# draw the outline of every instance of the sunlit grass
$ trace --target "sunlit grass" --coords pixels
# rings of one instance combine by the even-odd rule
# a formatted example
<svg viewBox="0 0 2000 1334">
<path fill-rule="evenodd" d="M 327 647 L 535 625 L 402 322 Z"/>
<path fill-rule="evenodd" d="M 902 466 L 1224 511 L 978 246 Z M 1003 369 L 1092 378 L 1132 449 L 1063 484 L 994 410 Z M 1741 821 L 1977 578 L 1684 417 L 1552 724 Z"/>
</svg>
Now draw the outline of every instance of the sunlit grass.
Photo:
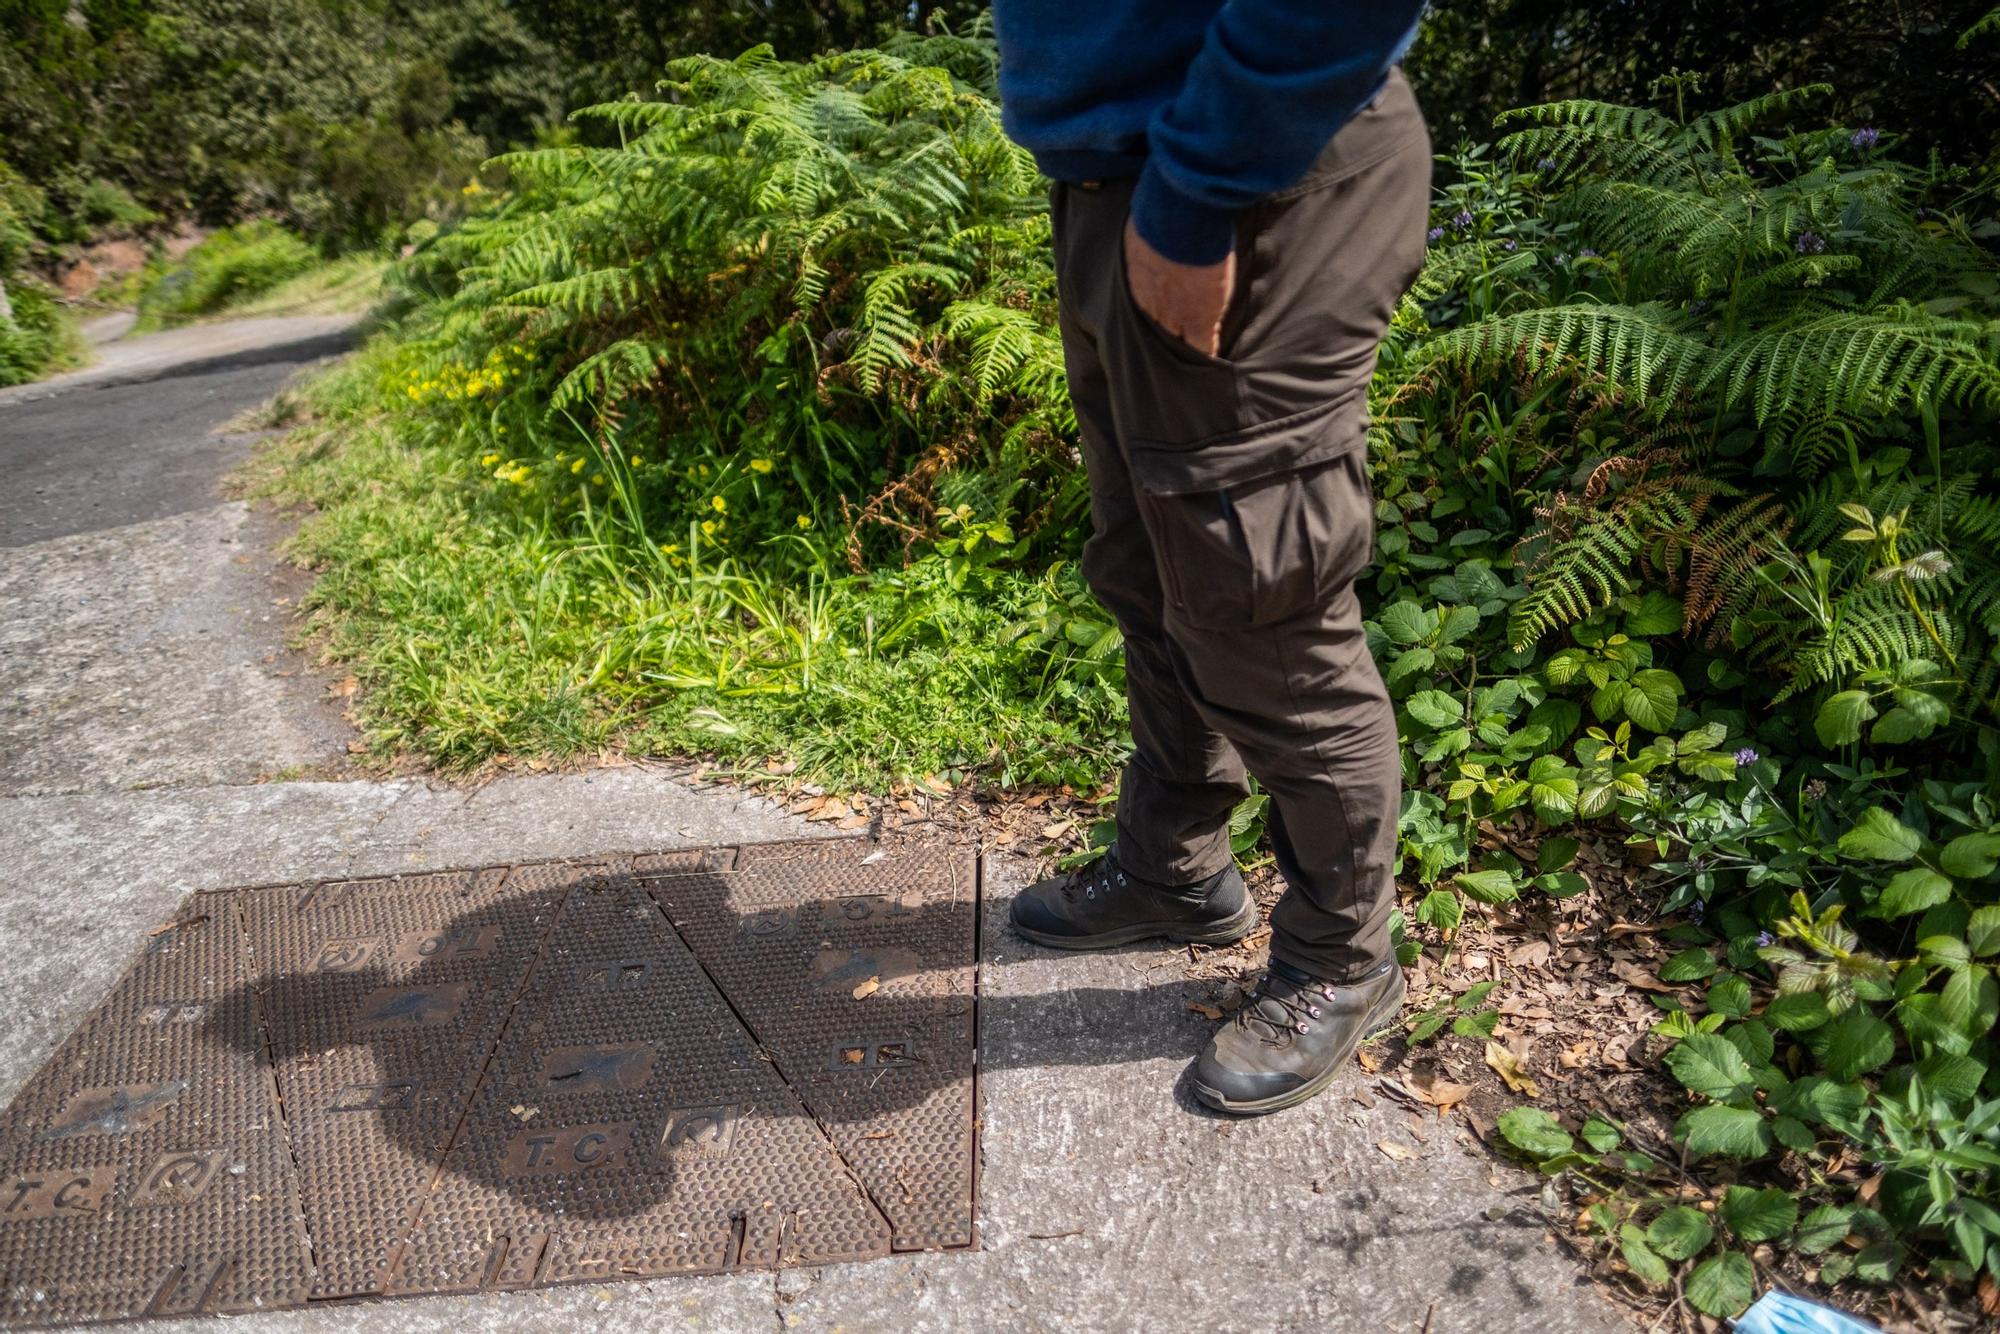
<svg viewBox="0 0 2000 1334">
<path fill-rule="evenodd" d="M 735 559 L 674 562 L 621 497 L 618 478 L 596 488 L 579 478 L 577 504 L 555 518 L 523 504 L 519 491 L 448 451 L 406 443 L 388 418 L 348 415 L 379 372 L 366 357 L 315 391 L 329 417 L 271 445 L 246 475 L 254 493 L 313 506 L 288 553 L 321 573 L 307 604 L 306 632 L 364 682 L 356 716 L 380 753 L 414 753 L 446 769 L 470 769 L 509 753 L 564 757 L 615 748 L 638 754 L 701 754 L 750 765 L 784 754 L 805 774 L 838 787 L 879 790 L 933 773 L 977 771 L 997 781 L 1095 782 L 1115 767 L 1125 729 L 1114 658 L 1099 672 L 1051 670 L 1051 657 L 1072 654 L 1068 640 L 1028 632 L 1085 597 L 1070 567 L 1039 575 L 990 572 L 977 588 L 955 587 L 947 563 L 935 556 L 904 570 L 858 576 L 821 570 L 785 579 Z"/>
</svg>

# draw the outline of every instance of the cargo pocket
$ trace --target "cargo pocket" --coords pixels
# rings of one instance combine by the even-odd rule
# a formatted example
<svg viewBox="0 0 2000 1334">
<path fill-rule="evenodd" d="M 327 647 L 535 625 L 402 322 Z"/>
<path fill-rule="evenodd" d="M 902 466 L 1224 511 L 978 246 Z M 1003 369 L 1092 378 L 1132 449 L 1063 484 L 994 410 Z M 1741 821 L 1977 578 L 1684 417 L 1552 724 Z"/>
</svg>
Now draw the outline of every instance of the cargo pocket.
<svg viewBox="0 0 2000 1334">
<path fill-rule="evenodd" d="M 1365 471 L 1365 395 L 1358 392 L 1292 417 L 1190 446 L 1133 441 L 1131 463 L 1142 514 L 1171 608 L 1188 625 L 1205 628 L 1264 625 L 1289 619 L 1333 599 L 1366 565 L 1372 554 L 1373 511 Z"/>
</svg>

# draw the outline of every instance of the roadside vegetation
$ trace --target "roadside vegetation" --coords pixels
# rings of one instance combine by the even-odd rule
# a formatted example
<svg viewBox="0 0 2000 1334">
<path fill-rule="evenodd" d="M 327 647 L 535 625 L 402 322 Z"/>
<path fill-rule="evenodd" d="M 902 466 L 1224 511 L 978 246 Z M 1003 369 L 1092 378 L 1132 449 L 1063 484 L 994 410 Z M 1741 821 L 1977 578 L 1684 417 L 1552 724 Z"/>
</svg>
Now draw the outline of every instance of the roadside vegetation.
<svg viewBox="0 0 2000 1334">
<path fill-rule="evenodd" d="M 271 314 L 335 313 L 370 309 L 378 299 L 389 259 L 376 254 L 349 254 L 330 260 L 295 234 L 266 219 L 218 230 L 173 263 L 157 262 L 132 278 L 129 291 L 138 316 L 135 329 L 145 331 L 220 317 L 238 318 Z"/>
<path fill-rule="evenodd" d="M 1717 1316 L 1742 1310 L 1773 1263 L 1828 1287 L 1914 1280 L 1971 1297 L 2000 1270 L 2000 1090 L 1991 1035 L 2000 1006 L 2000 732 L 2000 292 L 1992 175 L 1903 161 L 1891 131 L 1819 122 L 1817 86 L 1696 113 L 1697 80 L 1677 75 L 1640 106 L 1568 100 L 1509 113 L 1500 142 L 1450 162 L 1424 275 L 1399 312 L 1372 397 L 1381 560 L 1367 583 L 1371 638 L 1398 703 L 1409 792 L 1402 820 L 1403 951 L 1447 954 L 1467 922 L 1504 906 L 1589 892 L 1578 844 L 1611 831 L 1641 863 L 1676 952 L 1660 969 L 1656 1041 L 1687 1097 L 1673 1163 L 1626 1142 L 1614 1116 L 1566 1125 L 1529 1101 L 1500 1120 L 1504 1140 L 1576 1192 L 1584 1229 L 1626 1278 Z M 991 47 L 978 36 L 918 38 L 795 64 L 768 52 L 675 62 L 668 101 L 607 103 L 579 114 L 613 142 L 509 154 L 506 188 L 399 268 L 397 323 L 317 391 L 319 420 L 267 459 L 263 486 L 316 507 L 294 549 L 319 570 L 312 624 L 366 686 L 360 713 L 376 745 L 467 769 L 512 752 L 698 752 L 750 768 L 780 754 L 829 786 L 881 790 L 941 779 L 1099 788 L 1124 745 L 1117 635 L 1075 572 L 1087 510 L 1063 385 L 1040 182 L 998 128 Z"/>
<path fill-rule="evenodd" d="M 1429 264 L 1397 316 L 1370 399 L 1380 559 L 1362 589 L 1405 746 L 1398 934 L 1406 961 L 1449 959 L 1484 921 L 1595 903 L 1610 872 L 1639 886 L 1665 953 L 1640 983 L 1656 1013 L 1648 1046 L 1672 1077 L 1664 1145 L 1609 1109 L 1555 1115 L 1516 1069 L 1496 1139 L 1551 1177 L 1605 1274 L 1683 1313 L 1732 1316 L 1777 1276 L 1856 1305 L 1915 1285 L 1955 1308 L 2000 1313 L 2000 565 L 2000 203 L 1993 99 L 1965 95 L 2000 30 L 1955 6 L 1909 8 L 1898 42 L 1857 40 L 1874 8 L 1734 7 L 1632 34 L 1615 7 L 1440 5 L 1414 62 L 1477 138 L 1442 161 Z M 292 553 L 317 571 L 308 628 L 357 678 L 356 714 L 376 750 L 467 772 L 511 755 L 701 754 L 714 769 L 789 773 L 836 790 L 1065 787 L 1101 804 L 1126 744 L 1119 637 L 1075 567 L 1088 513 L 1056 333 L 1043 183 L 1001 132 L 986 34 L 884 37 L 880 16 L 804 17 L 733 61 L 684 52 L 761 35 L 737 6 L 719 6 L 693 38 L 632 6 L 493 6 L 481 41 L 416 5 L 334 116 L 282 119 L 290 175 L 244 157 L 188 156 L 149 194 L 111 154 L 62 166 L 63 126 L 34 120 L 40 194 L 0 191 L 0 279 L 74 243 L 72 220 L 204 215 L 222 230 L 140 300 L 160 324 L 300 297 L 336 299 L 396 249 L 377 337 L 310 392 L 313 421 L 266 452 L 252 485 L 310 510 Z M 0 330 L 0 377 L 61 355 L 64 316 L 32 277 Z M 1411 1045 L 1490 1037 L 1489 981 L 1410 1017 Z M 307 106 L 298 88 L 187 99 L 190 133 L 238 134 L 225 106 Z M 187 43 L 255 43 L 255 25 L 187 26 Z M 561 128 L 549 87 L 602 97 Z M 1238 850 L 1255 855 L 1262 806 L 1239 812 Z M 92 59 L 117 49 L 107 6 Z M 666 70 L 658 98 L 619 97 Z"/>
</svg>

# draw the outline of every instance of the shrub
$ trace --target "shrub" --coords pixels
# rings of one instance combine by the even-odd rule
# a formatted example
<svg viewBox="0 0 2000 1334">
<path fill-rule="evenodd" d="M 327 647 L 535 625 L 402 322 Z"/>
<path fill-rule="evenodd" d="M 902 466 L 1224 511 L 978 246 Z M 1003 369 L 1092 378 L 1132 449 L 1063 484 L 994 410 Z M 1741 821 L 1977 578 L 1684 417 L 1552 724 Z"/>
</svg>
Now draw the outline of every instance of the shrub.
<svg viewBox="0 0 2000 1334">
<path fill-rule="evenodd" d="M 1624 1181 L 1590 1215 L 1639 1281 L 1663 1285 L 1679 1266 L 1689 1299 L 1709 1314 L 1734 1315 L 1753 1295 L 1748 1248 L 1780 1241 L 1811 1257 L 1823 1282 L 1888 1282 L 1911 1265 L 1950 1282 L 2000 1272 L 2000 1082 L 1993 1077 L 2000 836 L 1994 809 L 2000 506 L 1999 276 L 1975 210 L 1991 206 L 1991 183 L 1938 208 L 1944 177 L 1895 164 L 1878 136 L 1845 129 L 1760 134 L 1823 90 L 1806 89 L 1699 116 L 1586 102 L 1512 112 L 1500 155 L 1466 157 L 1381 384 L 1387 517 L 1380 640 L 1416 749 L 1407 839 L 1427 880 L 1465 859 L 1470 820 L 1622 816 L 1633 841 L 1654 844 L 1662 912 L 1689 914 L 1662 980 L 1706 989 L 1699 1007 L 1663 998 L 1667 1065 L 1697 1102 L 1675 1129 L 1689 1156 L 1775 1185 L 1730 1187 L 1721 1230 L 1689 1225 L 1673 1174 L 1608 1129 L 1581 1145 L 1524 1114 L 1511 1117 L 1508 1139 L 1553 1172 L 1575 1166 Z M 1524 872 L 1433 889 L 1417 916 L 1438 928 L 1456 924 L 1460 897 L 1516 893 Z M 1594 721 L 1570 762 L 1550 748 L 1586 712 Z"/>
<path fill-rule="evenodd" d="M 787 64 L 760 47 L 732 62 L 700 57 L 675 63 L 672 102 L 607 104 L 578 114 L 618 127 L 622 146 L 543 149 L 503 157 L 520 197 L 436 241 L 411 266 L 410 283 L 451 293 L 427 312 L 441 332 L 401 389 L 469 455 L 489 449 L 495 421 L 511 427 L 500 475 L 565 500 L 579 450 L 610 476 L 631 477 L 647 530 L 688 531 L 687 559 L 752 551 L 779 536 L 791 540 L 756 557 L 778 560 L 804 530 L 813 562 L 831 555 L 857 569 L 972 521 L 1048 531 L 1062 543 L 1080 508 L 1053 302 L 1046 213 L 1032 161 L 1003 136 L 994 104 L 925 59 L 982 48 L 949 38 Z"/>
<path fill-rule="evenodd" d="M 269 290 L 319 264 L 320 254 L 302 238 L 271 221 L 254 221 L 218 231 L 189 251 L 180 265 L 159 278 L 140 296 L 139 313 L 143 325 L 153 327 L 187 322 Z"/>
<path fill-rule="evenodd" d="M 7 281 L 6 290 L 12 318 L 0 316 L 0 386 L 32 382 L 52 372 L 73 365 L 81 359 L 81 338 L 73 318 L 47 289 L 32 280 Z"/>
</svg>

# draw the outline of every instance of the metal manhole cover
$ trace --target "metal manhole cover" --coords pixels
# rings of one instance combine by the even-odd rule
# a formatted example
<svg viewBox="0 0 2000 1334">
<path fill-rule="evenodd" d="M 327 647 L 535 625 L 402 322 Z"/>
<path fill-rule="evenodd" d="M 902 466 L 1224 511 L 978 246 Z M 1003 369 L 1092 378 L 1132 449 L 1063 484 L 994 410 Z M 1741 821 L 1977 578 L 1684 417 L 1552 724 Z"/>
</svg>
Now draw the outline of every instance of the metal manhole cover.
<svg viewBox="0 0 2000 1334">
<path fill-rule="evenodd" d="M 0 1117 L 0 1321 L 24 1324 L 274 1308 L 359 1295 L 449 1292 L 857 1259 L 973 1242 L 976 858 L 962 850 L 889 850 L 845 841 L 590 859 L 196 894 L 147 943 L 128 975 Z"/>
</svg>

